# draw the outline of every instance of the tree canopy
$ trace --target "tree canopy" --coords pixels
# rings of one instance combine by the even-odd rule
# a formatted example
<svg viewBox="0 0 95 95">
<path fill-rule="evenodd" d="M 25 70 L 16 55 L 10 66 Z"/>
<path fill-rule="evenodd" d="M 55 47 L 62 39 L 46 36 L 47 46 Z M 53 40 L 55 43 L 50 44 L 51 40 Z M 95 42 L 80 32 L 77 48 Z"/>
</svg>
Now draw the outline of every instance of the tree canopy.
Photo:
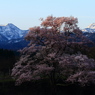
<svg viewBox="0 0 95 95">
<path fill-rule="evenodd" d="M 37 80 L 46 78 L 50 80 L 52 84 L 56 84 L 56 81 L 60 79 L 64 81 L 68 81 L 73 83 L 76 82 L 77 82 L 83 85 L 89 84 L 91 82 L 95 83 L 95 72 L 94 70 L 95 66 L 95 62 L 93 59 L 89 59 L 87 56 L 80 53 L 80 48 L 83 48 L 83 45 L 86 44 L 87 40 L 82 34 L 81 30 L 79 29 L 77 25 L 78 21 L 77 18 L 71 17 L 57 17 L 49 16 L 44 20 L 45 19 L 41 19 L 42 21 L 41 26 L 30 28 L 29 32 L 25 38 L 25 39 L 30 41 L 30 42 L 29 46 L 26 47 L 19 52 L 21 52 L 21 56 L 19 61 L 17 62 L 12 70 L 12 77 L 16 79 L 16 83 L 19 84 L 20 84 L 26 81 Z"/>
</svg>

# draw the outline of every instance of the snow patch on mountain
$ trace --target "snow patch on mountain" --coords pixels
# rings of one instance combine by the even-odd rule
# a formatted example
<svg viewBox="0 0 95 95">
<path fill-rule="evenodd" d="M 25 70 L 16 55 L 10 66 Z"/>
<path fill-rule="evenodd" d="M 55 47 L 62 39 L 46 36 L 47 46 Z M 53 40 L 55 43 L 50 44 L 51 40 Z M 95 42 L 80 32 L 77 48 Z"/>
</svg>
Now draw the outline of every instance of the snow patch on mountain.
<svg viewBox="0 0 95 95">
<path fill-rule="evenodd" d="M 95 33 L 95 23 L 90 24 L 87 28 L 86 28 L 82 30 L 84 32 Z"/>
<path fill-rule="evenodd" d="M 95 23 L 91 24 L 86 28 L 95 29 Z"/>
<path fill-rule="evenodd" d="M 8 24 L 4 26 L 5 25 L 1 26 L 3 25 L 0 25 L 0 48 L 12 50 L 18 50 L 23 48 L 27 46 L 29 42 L 24 39 L 24 38 L 28 32 L 28 30 L 22 30 L 18 28 L 18 27 L 11 23 Z"/>
<path fill-rule="evenodd" d="M 0 26 L 0 34 L 9 40 L 22 38 L 23 37 L 25 36 L 28 30 L 22 30 L 15 26 L 14 24 L 10 23 L 5 26 Z"/>
</svg>

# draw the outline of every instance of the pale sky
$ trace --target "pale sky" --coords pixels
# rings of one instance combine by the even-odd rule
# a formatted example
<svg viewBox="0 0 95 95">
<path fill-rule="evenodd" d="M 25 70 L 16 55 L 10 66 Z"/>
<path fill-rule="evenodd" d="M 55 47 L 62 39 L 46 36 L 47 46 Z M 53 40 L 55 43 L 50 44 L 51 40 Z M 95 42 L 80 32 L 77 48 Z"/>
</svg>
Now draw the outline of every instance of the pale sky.
<svg viewBox="0 0 95 95">
<path fill-rule="evenodd" d="M 68 17 L 72 16 L 77 17 L 79 22 L 78 25 L 81 29 L 85 28 L 86 27 L 90 24 L 95 23 L 95 0 L 0 0 L 0 25 L 5 25 L 9 23 L 12 23 L 21 29 L 26 30 L 30 28 L 30 27 L 39 26 L 41 22 L 41 21 L 38 19 L 42 17 L 45 18 L 50 15 L 52 15 L 56 17 L 61 17 L 63 16 Z"/>
</svg>

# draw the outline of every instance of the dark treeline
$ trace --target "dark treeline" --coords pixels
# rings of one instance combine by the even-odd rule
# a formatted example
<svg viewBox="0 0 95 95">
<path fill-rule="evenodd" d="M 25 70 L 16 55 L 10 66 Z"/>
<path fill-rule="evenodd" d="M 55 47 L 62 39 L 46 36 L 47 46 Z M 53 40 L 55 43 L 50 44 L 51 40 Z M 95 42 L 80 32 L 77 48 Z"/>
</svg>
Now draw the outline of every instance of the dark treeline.
<svg viewBox="0 0 95 95">
<path fill-rule="evenodd" d="M 0 49 L 0 72 L 3 73 L 10 73 L 12 68 L 13 68 L 13 66 L 18 58 L 19 58 L 19 53 L 15 51 L 4 49 Z"/>
</svg>

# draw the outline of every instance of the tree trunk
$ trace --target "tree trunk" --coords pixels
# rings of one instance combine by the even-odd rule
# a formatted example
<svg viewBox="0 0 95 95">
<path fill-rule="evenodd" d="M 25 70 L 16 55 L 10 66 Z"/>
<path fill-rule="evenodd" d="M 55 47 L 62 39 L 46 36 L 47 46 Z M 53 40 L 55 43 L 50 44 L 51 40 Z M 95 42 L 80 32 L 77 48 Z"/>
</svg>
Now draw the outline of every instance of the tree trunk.
<svg viewBox="0 0 95 95">
<path fill-rule="evenodd" d="M 52 95 L 56 95 L 57 91 L 56 90 L 56 84 L 53 83 L 51 87 L 53 88 L 51 88 L 52 92 Z"/>
<path fill-rule="evenodd" d="M 50 78 L 51 84 L 51 91 L 52 89 L 51 93 L 52 91 L 52 95 L 56 95 L 56 83 L 55 74 L 55 70 L 54 70 L 51 75 L 51 80 Z"/>
</svg>

